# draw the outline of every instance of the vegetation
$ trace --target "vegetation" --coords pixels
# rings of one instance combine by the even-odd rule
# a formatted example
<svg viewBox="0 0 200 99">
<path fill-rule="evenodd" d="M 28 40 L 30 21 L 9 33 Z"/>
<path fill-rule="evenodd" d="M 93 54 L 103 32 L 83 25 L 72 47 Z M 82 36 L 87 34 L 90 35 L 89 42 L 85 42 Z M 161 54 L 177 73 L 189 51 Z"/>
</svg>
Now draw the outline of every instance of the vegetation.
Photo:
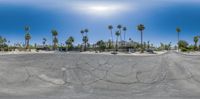
<svg viewBox="0 0 200 99">
<path fill-rule="evenodd" d="M 145 52 L 144 51 L 143 40 L 143 31 L 145 28 L 143 24 L 139 24 L 137 27 L 137 30 L 141 32 L 141 53 Z"/>
<path fill-rule="evenodd" d="M 7 43 L 7 39 L 2 37 L 1 35 L 0 38 L 0 51 L 4 51 L 5 47 L 9 47 L 8 46 L 6 43 Z"/>
<path fill-rule="evenodd" d="M 181 39 L 178 43 L 178 47 L 179 49 L 180 47 L 181 51 L 185 51 L 183 52 L 188 51 L 188 45 L 189 45 L 186 41 L 182 40 Z"/>
<path fill-rule="evenodd" d="M 171 42 L 168 44 L 166 44 L 160 43 L 160 48 L 159 46 L 158 50 L 170 50 L 171 48 Z"/>
<path fill-rule="evenodd" d="M 30 28 L 29 26 L 25 26 L 25 33 L 26 31 L 25 37 L 25 41 L 26 49 L 29 49 L 29 42 L 31 38 L 31 36 L 29 32 Z"/>
<path fill-rule="evenodd" d="M 66 47 L 68 51 L 71 50 L 72 50 L 73 46 L 74 39 L 71 35 L 66 41 L 65 44 L 66 42 L 67 47 Z"/>
<path fill-rule="evenodd" d="M 110 51 L 114 50 L 118 51 L 120 48 L 120 51 L 130 51 L 130 49 L 136 51 L 140 51 L 142 54 L 144 51 L 148 52 L 154 50 L 171 50 L 172 47 L 171 42 L 167 44 L 162 43 L 161 42 L 159 47 L 156 47 L 148 41 L 143 41 L 143 31 L 145 30 L 145 26 L 143 24 L 139 24 L 138 26 L 137 24 L 137 29 L 140 33 L 141 37 L 141 43 L 133 41 L 130 37 L 128 41 L 126 41 L 126 33 L 127 29 L 126 27 L 122 27 L 122 25 L 117 25 L 115 34 L 113 34 L 113 30 L 114 29 L 112 25 L 109 25 L 108 28 L 110 31 L 110 33 L 111 39 L 110 39 L 106 42 L 107 41 L 100 40 L 93 44 L 90 44 L 89 41 L 88 35 L 89 31 L 88 29 L 84 29 L 80 31 L 80 32 L 82 36 L 82 44 L 74 45 L 74 37 L 70 36 L 70 37 L 65 40 L 66 47 L 64 47 L 64 44 L 58 45 L 58 37 L 57 39 L 58 34 L 57 30 L 54 29 L 51 31 L 52 35 L 52 45 L 48 45 L 46 44 L 47 40 L 46 38 L 43 38 L 42 41 L 43 46 L 41 46 L 35 43 L 34 45 L 30 45 L 31 36 L 29 30 L 30 32 L 30 28 L 29 26 L 25 26 L 24 31 L 25 29 L 25 44 L 24 44 L 21 42 L 14 43 L 14 46 L 9 46 L 10 41 L 7 41 L 7 39 L 0 36 L 0 51 L 6 51 L 18 48 L 18 49 L 22 50 L 33 49 L 43 49 L 50 50 L 51 48 L 54 50 L 60 49 L 61 51 L 67 49 L 68 51 L 71 50 L 80 50 L 82 51 L 93 50 L 97 48 L 100 52 L 105 51 Z M 183 40 L 180 40 L 180 34 L 181 30 L 178 26 L 176 29 L 176 31 L 178 35 L 177 37 L 178 41 L 178 46 L 175 46 L 175 48 L 177 48 L 181 50 L 182 51 L 198 51 L 200 46 L 200 45 L 198 45 L 199 38 L 200 36 L 195 36 L 193 39 L 194 43 L 193 45 L 189 45 L 187 41 Z M 113 35 L 117 36 L 116 37 L 116 42 L 114 42 L 114 40 Z M 122 41 L 122 33 L 124 37 Z M 119 36 L 121 40 L 120 42 L 119 40 Z"/>
<path fill-rule="evenodd" d="M 123 27 L 124 35 L 124 41 L 126 41 L 126 34 L 127 28 L 125 27 Z"/>
<path fill-rule="evenodd" d="M 45 46 L 47 39 L 45 38 L 43 38 L 43 43 L 42 41 L 43 45 L 44 46 Z"/>
<path fill-rule="evenodd" d="M 180 38 L 179 38 L 181 30 L 178 26 L 176 29 L 176 31 L 178 35 L 177 34 L 178 43 L 180 40 Z M 179 48 L 178 46 L 178 50 L 179 52 Z"/>
<path fill-rule="evenodd" d="M 118 51 L 118 39 L 120 35 L 120 32 L 118 31 L 117 30 L 115 34 L 116 36 L 116 47 L 115 45 L 116 51 Z"/>
<path fill-rule="evenodd" d="M 122 32 L 121 28 L 122 30 L 122 25 L 119 24 L 117 27 L 119 30 L 120 36 L 119 34 L 120 38 L 121 42 L 122 40 L 122 35 L 121 37 Z"/>
<path fill-rule="evenodd" d="M 99 40 L 101 41 L 98 41 L 96 45 L 98 46 L 100 52 L 105 51 L 106 47 L 106 45 L 104 41 L 103 40 Z"/>
<path fill-rule="evenodd" d="M 57 30 L 53 30 L 51 31 L 53 38 L 53 50 L 56 50 L 57 48 L 58 41 L 57 36 L 58 34 Z"/>
<path fill-rule="evenodd" d="M 113 32 L 112 34 L 113 26 L 111 25 L 109 25 L 108 28 L 109 29 L 111 34 L 112 44 L 113 46 Z"/>
<path fill-rule="evenodd" d="M 88 38 L 88 34 L 86 34 L 90 31 L 87 29 L 83 30 L 81 30 L 80 33 L 81 33 L 83 38 L 82 39 L 84 45 L 84 49 L 82 50 L 86 51 L 87 49 L 87 45 L 90 45 L 88 43 L 89 39 Z"/>
<path fill-rule="evenodd" d="M 194 50 L 198 50 L 197 44 L 199 40 L 199 38 L 200 37 L 196 36 L 194 38 L 194 44 L 195 42 L 194 46 Z"/>
</svg>

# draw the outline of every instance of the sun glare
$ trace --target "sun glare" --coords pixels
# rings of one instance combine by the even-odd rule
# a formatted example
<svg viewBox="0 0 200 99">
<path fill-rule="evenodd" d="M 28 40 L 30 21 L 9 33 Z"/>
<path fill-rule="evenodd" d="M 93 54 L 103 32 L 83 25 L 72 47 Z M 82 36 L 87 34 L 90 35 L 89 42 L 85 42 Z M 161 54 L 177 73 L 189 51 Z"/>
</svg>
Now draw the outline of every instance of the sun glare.
<svg viewBox="0 0 200 99">
<path fill-rule="evenodd" d="M 105 12 L 113 9 L 111 7 L 101 6 L 91 6 L 90 8 L 89 6 L 89 10 L 91 10 L 99 12 Z"/>
<path fill-rule="evenodd" d="M 119 13 L 117 12 L 121 12 L 127 10 L 127 5 L 119 4 L 98 4 L 94 3 L 92 4 L 78 4 L 80 5 L 76 6 L 76 8 L 79 12 L 83 12 L 91 15 L 106 16 L 110 16 Z"/>
</svg>

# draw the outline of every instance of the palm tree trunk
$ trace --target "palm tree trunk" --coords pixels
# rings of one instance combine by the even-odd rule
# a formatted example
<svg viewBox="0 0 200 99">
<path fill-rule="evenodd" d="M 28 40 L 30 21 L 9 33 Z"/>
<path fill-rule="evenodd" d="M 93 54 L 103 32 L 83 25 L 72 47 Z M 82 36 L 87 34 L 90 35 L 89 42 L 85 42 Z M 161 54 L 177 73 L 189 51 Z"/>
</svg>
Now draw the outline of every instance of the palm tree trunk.
<svg viewBox="0 0 200 99">
<path fill-rule="evenodd" d="M 143 32 L 141 30 L 141 53 L 143 53 Z"/>
<path fill-rule="evenodd" d="M 126 46 L 126 41 L 125 43 L 126 39 L 126 31 L 124 31 L 124 46 Z"/>
<path fill-rule="evenodd" d="M 126 32 L 124 32 L 124 42 L 126 40 L 125 35 L 126 37 Z"/>
<path fill-rule="evenodd" d="M 179 44 L 178 46 L 179 40 L 179 31 L 178 34 L 178 41 L 177 45 L 178 51 L 179 53 Z"/>
<path fill-rule="evenodd" d="M 112 44 L 113 46 L 113 38 L 112 29 L 111 32 Z"/>
<path fill-rule="evenodd" d="M 116 45 L 115 48 L 116 46 L 116 51 L 118 51 L 118 35 L 116 41 Z"/>
<path fill-rule="evenodd" d="M 26 45 L 27 47 L 27 43 L 26 42 L 27 42 L 25 38 L 25 47 Z"/>
<path fill-rule="evenodd" d="M 29 49 L 29 40 L 27 40 L 27 49 Z"/>
<path fill-rule="evenodd" d="M 122 42 L 122 35 L 121 37 L 122 32 L 121 34 L 121 28 L 120 30 L 120 39 Z"/>
<path fill-rule="evenodd" d="M 54 51 L 54 36 L 52 36 L 52 45 Z"/>
<path fill-rule="evenodd" d="M 84 51 L 86 51 L 86 43 L 85 41 Z"/>
</svg>

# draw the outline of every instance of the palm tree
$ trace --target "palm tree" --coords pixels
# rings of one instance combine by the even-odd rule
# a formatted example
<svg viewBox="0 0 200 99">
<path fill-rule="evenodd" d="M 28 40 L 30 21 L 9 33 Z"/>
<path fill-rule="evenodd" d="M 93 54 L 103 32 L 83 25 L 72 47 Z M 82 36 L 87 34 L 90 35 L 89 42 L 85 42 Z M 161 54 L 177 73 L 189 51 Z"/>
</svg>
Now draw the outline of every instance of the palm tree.
<svg viewBox="0 0 200 99">
<path fill-rule="evenodd" d="M 87 33 L 90 31 L 87 29 L 84 30 L 84 31 L 86 34 L 86 36 L 88 36 Z"/>
<path fill-rule="evenodd" d="M 195 48 L 196 51 L 197 49 L 197 43 L 199 39 L 198 35 L 197 37 L 196 35 L 194 38 Z"/>
<path fill-rule="evenodd" d="M 51 32 L 53 37 L 53 50 L 57 49 L 57 45 L 58 41 L 57 37 L 58 33 L 56 30 L 52 30 Z"/>
<path fill-rule="evenodd" d="M 30 27 L 29 26 L 25 26 L 24 30 L 25 28 L 25 33 L 28 33 L 30 29 Z M 27 42 L 25 38 L 25 46 Z"/>
<path fill-rule="evenodd" d="M 176 29 L 176 31 L 178 35 L 178 36 L 177 39 L 178 37 L 178 42 L 180 41 L 179 37 L 181 30 L 178 26 Z M 179 45 L 178 47 L 178 52 L 179 50 Z M 177 43 L 177 44 L 178 44 L 179 43 Z"/>
<path fill-rule="evenodd" d="M 45 46 L 47 39 L 45 38 L 43 38 L 43 46 Z"/>
<path fill-rule="evenodd" d="M 120 32 L 118 31 L 117 30 L 115 34 L 116 36 L 116 51 L 118 51 L 118 37 L 120 36 Z"/>
<path fill-rule="evenodd" d="M 82 35 L 83 37 L 84 35 L 84 30 L 81 30 L 80 32 Z"/>
<path fill-rule="evenodd" d="M 84 44 L 84 51 L 86 51 L 86 46 L 88 41 L 88 37 L 86 36 L 84 36 L 82 40 L 83 40 Z"/>
<path fill-rule="evenodd" d="M 6 38 L 3 38 L 3 44 L 5 47 L 7 40 Z"/>
<path fill-rule="evenodd" d="M 149 50 L 150 46 L 150 41 L 147 41 L 147 47 Z"/>
<path fill-rule="evenodd" d="M 29 49 L 29 42 L 31 38 L 31 36 L 29 32 L 30 28 L 29 26 L 25 26 L 25 28 L 24 28 L 26 33 L 25 36 L 25 41 L 26 49 Z"/>
<path fill-rule="evenodd" d="M 113 26 L 111 25 L 109 25 L 108 28 L 109 29 L 111 33 L 112 43 L 113 45 L 113 36 L 112 32 Z"/>
<path fill-rule="evenodd" d="M 118 25 L 117 28 L 119 29 L 120 35 L 120 39 L 122 40 L 121 32 L 122 26 L 123 25 Z"/>
<path fill-rule="evenodd" d="M 28 32 L 25 36 L 26 44 L 26 49 L 29 49 L 29 42 L 31 38 L 31 36 Z"/>
<path fill-rule="evenodd" d="M 126 41 L 126 34 L 127 28 L 125 27 L 123 27 L 124 35 L 124 41 Z"/>
<path fill-rule="evenodd" d="M 141 53 L 145 52 L 144 51 L 143 46 L 143 31 L 145 28 L 143 24 L 139 24 L 137 27 L 137 30 L 141 32 Z"/>
<path fill-rule="evenodd" d="M 66 43 L 68 50 L 72 48 L 73 46 L 74 39 L 71 35 L 66 41 L 65 43 Z"/>
</svg>

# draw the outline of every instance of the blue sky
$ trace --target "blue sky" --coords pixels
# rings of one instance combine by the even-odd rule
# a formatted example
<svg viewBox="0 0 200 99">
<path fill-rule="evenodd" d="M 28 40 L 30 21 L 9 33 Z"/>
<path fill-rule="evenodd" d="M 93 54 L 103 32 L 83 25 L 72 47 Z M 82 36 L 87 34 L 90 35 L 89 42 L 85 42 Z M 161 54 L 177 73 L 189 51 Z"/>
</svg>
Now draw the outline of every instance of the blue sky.
<svg viewBox="0 0 200 99">
<path fill-rule="evenodd" d="M 93 43 L 101 39 L 106 40 L 110 39 L 110 33 L 106 26 L 111 25 L 115 26 L 114 31 L 117 31 L 116 26 L 120 24 L 127 27 L 127 38 L 131 38 L 135 41 L 140 42 L 140 35 L 136 28 L 137 24 L 144 24 L 146 28 L 144 32 L 144 41 L 149 41 L 157 45 L 161 42 L 167 43 L 172 42 L 174 45 L 177 41 L 177 34 L 175 30 L 177 26 L 181 28 L 182 31 L 180 35 L 180 38 L 187 41 L 193 45 L 193 37 L 200 34 L 200 1 L 196 0 L 0 0 L 0 35 L 5 37 L 13 43 L 16 42 L 24 42 L 24 26 L 28 24 L 31 28 L 30 32 L 32 36 L 31 42 L 32 44 L 36 43 L 41 44 L 43 37 L 47 38 L 47 41 L 50 45 L 52 40 L 51 31 L 52 29 L 56 29 L 59 33 L 59 43 L 64 43 L 68 36 L 73 36 L 75 39 L 75 44 L 82 42 L 80 31 L 82 29 L 88 28 L 90 32 L 88 33 L 90 42 Z"/>
</svg>

